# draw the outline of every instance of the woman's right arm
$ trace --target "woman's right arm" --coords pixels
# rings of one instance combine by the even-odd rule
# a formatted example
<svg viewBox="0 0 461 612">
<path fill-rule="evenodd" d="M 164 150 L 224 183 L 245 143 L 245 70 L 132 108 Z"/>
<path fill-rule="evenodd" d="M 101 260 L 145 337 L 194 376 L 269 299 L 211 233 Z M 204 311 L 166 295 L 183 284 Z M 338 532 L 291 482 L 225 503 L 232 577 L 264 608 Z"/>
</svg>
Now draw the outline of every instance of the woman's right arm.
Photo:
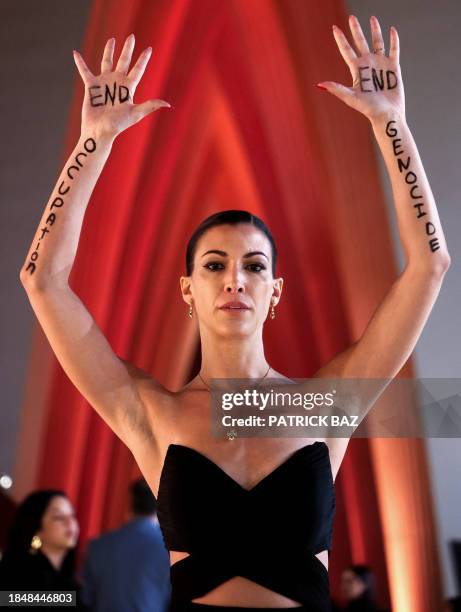
<svg viewBox="0 0 461 612">
<path fill-rule="evenodd" d="M 134 93 L 150 56 L 150 50 L 145 50 L 129 73 L 128 69 L 134 45 L 134 35 L 127 38 L 116 68 L 111 70 L 115 40 L 108 40 L 105 48 L 99 76 L 93 76 L 79 54 L 73 56 L 85 85 L 85 94 L 82 112 L 81 136 L 66 163 L 48 201 L 20 274 L 20 278 L 35 313 L 59 362 L 74 385 L 119 437 L 131 448 L 141 435 L 150 437 L 142 394 L 144 387 L 149 380 L 149 388 L 155 392 L 155 382 L 141 370 L 122 360 L 115 354 L 90 313 L 76 294 L 70 289 L 68 280 L 76 254 L 85 212 L 95 185 L 109 155 L 116 136 L 151 112 L 169 104 L 161 100 L 150 100 L 141 104 L 132 104 Z"/>
</svg>

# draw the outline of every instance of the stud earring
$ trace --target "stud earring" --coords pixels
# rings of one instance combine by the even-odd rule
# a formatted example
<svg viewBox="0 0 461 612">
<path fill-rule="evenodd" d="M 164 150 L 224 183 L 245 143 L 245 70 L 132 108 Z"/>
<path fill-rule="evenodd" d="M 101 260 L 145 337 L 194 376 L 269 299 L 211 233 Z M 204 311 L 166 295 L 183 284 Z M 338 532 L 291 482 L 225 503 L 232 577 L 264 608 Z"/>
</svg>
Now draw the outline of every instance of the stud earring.
<svg viewBox="0 0 461 612">
<path fill-rule="evenodd" d="M 42 545 L 42 541 L 38 535 L 34 535 L 31 541 L 30 548 L 31 548 L 31 552 L 34 554 L 40 549 Z"/>
<path fill-rule="evenodd" d="M 192 318 L 192 313 L 193 311 L 192 304 L 190 304 L 189 309 L 189 317 Z"/>
</svg>

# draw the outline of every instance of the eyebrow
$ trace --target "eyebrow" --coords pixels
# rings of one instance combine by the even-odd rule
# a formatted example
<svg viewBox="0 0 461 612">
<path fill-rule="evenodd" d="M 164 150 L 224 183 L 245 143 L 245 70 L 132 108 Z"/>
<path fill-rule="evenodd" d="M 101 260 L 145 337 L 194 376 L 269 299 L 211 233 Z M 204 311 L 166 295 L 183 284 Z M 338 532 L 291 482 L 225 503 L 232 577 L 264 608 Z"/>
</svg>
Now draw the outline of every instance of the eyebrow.
<svg viewBox="0 0 461 612">
<path fill-rule="evenodd" d="M 249 258 L 255 255 L 262 255 L 268 259 L 267 255 L 263 252 L 259 251 L 251 251 L 242 256 L 244 257 L 242 258 Z M 228 255 L 225 251 L 213 249 L 214 250 L 209 250 L 204 253 L 201 257 L 203 257 L 208 254 L 212 253 L 223 256 L 227 256 Z"/>
</svg>

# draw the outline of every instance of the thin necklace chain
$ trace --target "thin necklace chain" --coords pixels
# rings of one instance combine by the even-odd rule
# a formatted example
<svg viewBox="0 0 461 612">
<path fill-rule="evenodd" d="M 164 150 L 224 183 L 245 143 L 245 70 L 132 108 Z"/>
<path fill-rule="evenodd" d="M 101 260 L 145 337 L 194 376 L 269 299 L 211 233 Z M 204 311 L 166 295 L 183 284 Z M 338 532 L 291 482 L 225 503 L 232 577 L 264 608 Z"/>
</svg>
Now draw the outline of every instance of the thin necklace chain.
<svg viewBox="0 0 461 612">
<path fill-rule="evenodd" d="M 262 382 L 267 376 L 271 368 L 271 366 L 269 366 L 268 369 L 265 374 L 260 381 L 257 386 L 259 386 Z M 198 375 L 206 387 L 211 391 L 211 389 L 210 387 L 201 376 L 200 372 L 198 372 Z"/>
</svg>

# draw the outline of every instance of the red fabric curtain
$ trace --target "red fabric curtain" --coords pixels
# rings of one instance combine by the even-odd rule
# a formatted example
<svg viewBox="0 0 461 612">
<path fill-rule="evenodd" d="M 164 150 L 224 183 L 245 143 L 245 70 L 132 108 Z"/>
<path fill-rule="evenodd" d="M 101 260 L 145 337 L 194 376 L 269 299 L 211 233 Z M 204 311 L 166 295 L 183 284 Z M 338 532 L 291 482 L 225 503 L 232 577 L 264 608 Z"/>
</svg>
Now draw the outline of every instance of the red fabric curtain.
<svg viewBox="0 0 461 612">
<path fill-rule="evenodd" d="M 307 1 L 229 0 L 131 0 L 122 4 L 113 0 L 94 0 L 82 53 L 89 67 L 97 72 L 106 39 L 116 36 L 118 53 L 127 34 L 136 33 L 135 57 L 150 44 L 154 51 L 135 97 L 135 103 L 157 97 L 171 102 L 173 110 L 160 110 L 118 137 L 88 208 L 70 284 L 84 302 L 118 354 L 146 370 L 172 390 L 186 383 L 196 366 L 198 336 L 180 294 L 178 277 L 184 273 L 185 245 L 193 229 L 206 216 L 221 209 L 244 208 L 261 216 L 272 229 L 280 251 L 279 273 L 286 280 L 276 319 L 265 324 L 266 354 L 274 367 L 293 377 L 306 377 L 358 338 L 396 274 L 385 204 L 381 192 L 369 121 L 313 85 L 320 80 L 350 81 L 349 72 L 338 52 L 331 30 L 333 22 L 348 31 L 342 0 Z M 123 518 L 127 484 L 138 471 L 132 456 L 72 385 L 56 362 L 50 383 L 37 486 L 62 486 L 77 506 L 83 540 L 120 524 Z M 353 440 L 337 480 L 337 514 L 330 571 L 333 595 L 338 595 L 339 572 L 349 562 L 369 562 L 377 573 L 381 603 L 388 605 L 387 574 L 370 441 Z M 83 85 L 77 72 L 63 164 L 79 136 Z"/>
</svg>

